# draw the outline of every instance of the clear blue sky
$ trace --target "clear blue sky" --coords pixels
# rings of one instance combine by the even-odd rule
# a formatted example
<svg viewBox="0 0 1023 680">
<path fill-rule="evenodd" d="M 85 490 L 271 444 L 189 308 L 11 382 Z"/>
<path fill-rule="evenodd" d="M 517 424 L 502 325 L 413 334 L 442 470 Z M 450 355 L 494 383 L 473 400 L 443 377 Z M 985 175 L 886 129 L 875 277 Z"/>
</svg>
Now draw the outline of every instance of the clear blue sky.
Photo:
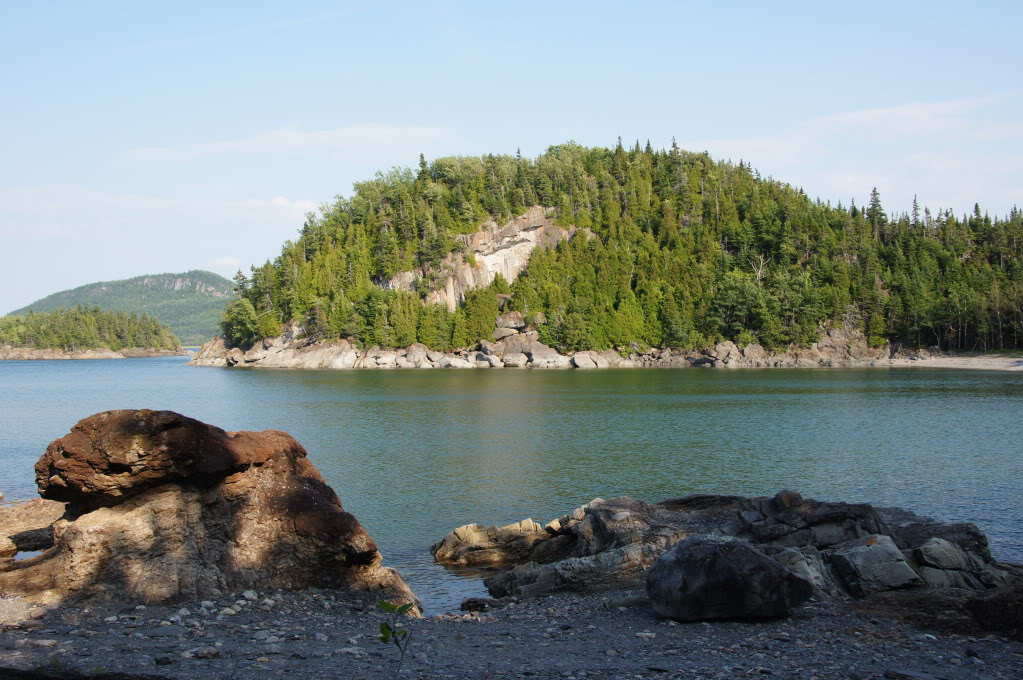
<svg viewBox="0 0 1023 680">
<path fill-rule="evenodd" d="M 380 169 L 417 163 L 418 154 L 538 153 L 569 138 L 588 145 L 613 145 L 618 137 L 666 147 L 674 136 L 683 147 L 752 162 L 762 173 L 791 182 L 828 201 L 864 200 L 876 184 L 889 211 L 907 211 L 914 194 L 933 209 L 971 210 L 974 202 L 997 215 L 1023 204 L 1023 51 L 1019 46 L 1021 3 L 877 2 L 842 3 L 548 2 L 484 3 L 257 3 L 21 2 L 0 0 L 0 244 L 0 314 L 55 291 L 102 279 L 205 267 L 226 275 L 273 257 L 302 224 L 302 215 Z"/>
</svg>

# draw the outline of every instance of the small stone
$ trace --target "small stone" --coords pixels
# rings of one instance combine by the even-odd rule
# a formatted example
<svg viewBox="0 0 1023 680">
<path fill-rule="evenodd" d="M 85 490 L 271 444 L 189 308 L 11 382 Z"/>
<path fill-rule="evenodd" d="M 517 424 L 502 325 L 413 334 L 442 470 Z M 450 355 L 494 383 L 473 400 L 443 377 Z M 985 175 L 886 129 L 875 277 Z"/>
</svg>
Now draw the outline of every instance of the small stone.
<svg viewBox="0 0 1023 680">
<path fill-rule="evenodd" d="M 118 621 L 118 617 L 116 615 L 112 616 L 109 616 L 104 618 L 104 622 L 109 623 L 115 623 Z"/>
<path fill-rule="evenodd" d="M 208 610 L 212 610 L 216 608 L 216 603 L 209 600 L 205 600 L 200 603 L 200 607 Z"/>
<path fill-rule="evenodd" d="M 156 665 L 169 665 L 173 663 L 173 658 L 168 655 L 157 656 L 154 660 Z"/>
<path fill-rule="evenodd" d="M 262 605 L 271 608 L 275 606 L 276 604 L 275 600 L 274 600 L 270 598 L 266 598 L 262 600 Z"/>
<path fill-rule="evenodd" d="M 271 661 L 271 659 L 265 656 L 261 656 L 254 659 L 258 662 L 263 663 L 267 663 Z"/>
<path fill-rule="evenodd" d="M 657 637 L 656 633 L 648 631 L 641 631 L 643 632 L 638 632 L 634 635 L 638 638 L 646 640 L 651 640 Z"/>
<path fill-rule="evenodd" d="M 365 654 L 365 651 L 358 647 L 345 647 L 337 650 L 337 654 L 346 654 L 354 656 L 361 656 Z"/>
<path fill-rule="evenodd" d="M 265 644 L 262 651 L 266 654 L 280 654 L 282 650 L 281 646 L 277 644 Z"/>
<path fill-rule="evenodd" d="M 28 613 L 31 619 L 38 619 L 42 618 L 47 614 L 47 610 L 42 607 L 35 607 L 30 609 Z"/>
<path fill-rule="evenodd" d="M 54 647 L 58 644 L 57 640 L 51 639 L 41 639 L 37 640 L 34 640 L 31 642 L 32 646 L 42 648 L 49 648 Z"/>
<path fill-rule="evenodd" d="M 187 617 L 191 616 L 191 613 L 189 609 L 185 608 L 182 608 L 178 610 L 177 615 L 180 617 Z"/>
<path fill-rule="evenodd" d="M 219 613 L 220 616 L 233 616 L 237 614 L 236 610 L 230 607 L 224 607 Z"/>
<path fill-rule="evenodd" d="M 220 650 L 216 647 L 212 646 L 208 646 L 200 649 L 195 652 L 195 657 L 201 659 L 212 659 L 220 657 Z"/>
<path fill-rule="evenodd" d="M 245 600 L 254 601 L 258 599 L 258 594 L 253 590 L 247 590 L 242 593 L 242 596 Z"/>
<path fill-rule="evenodd" d="M 325 642 L 329 640 L 329 637 L 325 634 L 321 633 L 317 633 L 314 635 L 314 639 L 318 641 Z"/>
</svg>

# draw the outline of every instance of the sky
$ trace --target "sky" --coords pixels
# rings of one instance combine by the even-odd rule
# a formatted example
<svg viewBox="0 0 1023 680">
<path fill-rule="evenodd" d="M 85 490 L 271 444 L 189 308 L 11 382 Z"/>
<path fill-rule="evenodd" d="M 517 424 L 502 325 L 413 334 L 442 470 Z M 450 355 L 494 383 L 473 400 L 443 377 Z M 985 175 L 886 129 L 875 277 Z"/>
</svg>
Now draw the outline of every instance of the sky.
<svg viewBox="0 0 1023 680">
<path fill-rule="evenodd" d="M 889 213 L 908 212 L 914 196 L 933 210 L 971 211 L 975 202 L 994 216 L 1023 205 L 1023 53 L 1018 46 L 1023 4 L 1012 2 L 730 2 L 466 2 L 399 3 L 289 2 L 0 2 L 0 314 L 77 285 L 152 273 L 207 269 L 228 276 L 277 256 L 285 240 L 295 238 L 306 214 L 380 171 L 439 156 L 496 153 L 535 155 L 570 139 L 589 146 L 613 146 L 618 139 L 710 152 L 713 157 L 751 162 L 763 175 L 788 182 L 823 200 L 864 203 L 875 185 Z"/>
</svg>

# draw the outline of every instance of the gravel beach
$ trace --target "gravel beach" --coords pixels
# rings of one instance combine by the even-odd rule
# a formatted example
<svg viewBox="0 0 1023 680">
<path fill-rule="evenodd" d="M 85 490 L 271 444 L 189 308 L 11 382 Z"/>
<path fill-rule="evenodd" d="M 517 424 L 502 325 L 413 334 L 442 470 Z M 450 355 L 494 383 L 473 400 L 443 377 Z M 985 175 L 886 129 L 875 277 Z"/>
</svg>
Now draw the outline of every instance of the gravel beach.
<svg viewBox="0 0 1023 680">
<path fill-rule="evenodd" d="M 68 677 L 75 670 L 97 679 L 117 673 L 180 679 L 277 678 L 418 678 L 703 679 L 770 677 L 800 679 L 944 678 L 950 680 L 1023 677 L 1023 643 L 992 636 L 966 636 L 919 629 L 886 616 L 857 612 L 849 602 L 808 602 L 788 618 L 762 622 L 679 623 L 656 618 L 644 603 L 638 583 L 628 588 L 594 593 L 562 593 L 475 613 L 460 612 L 404 622 L 414 630 L 401 674 L 397 677 L 398 651 L 375 638 L 385 617 L 371 602 L 329 591 L 247 592 L 211 601 L 159 606 L 30 609 L 10 599 L 0 605 L 0 669 L 40 669 L 34 677 Z M 0 677 L 14 677 L 11 670 L 0 670 Z"/>
</svg>

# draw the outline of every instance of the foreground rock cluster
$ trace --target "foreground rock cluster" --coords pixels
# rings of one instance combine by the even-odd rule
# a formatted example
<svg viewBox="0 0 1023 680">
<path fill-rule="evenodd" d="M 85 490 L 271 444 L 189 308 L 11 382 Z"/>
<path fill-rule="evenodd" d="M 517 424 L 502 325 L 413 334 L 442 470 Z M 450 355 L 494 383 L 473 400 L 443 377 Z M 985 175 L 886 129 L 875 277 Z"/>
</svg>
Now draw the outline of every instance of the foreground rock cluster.
<svg viewBox="0 0 1023 680">
<path fill-rule="evenodd" d="M 124 601 L 146 604 L 192 600 L 250 588 L 335 588 L 369 593 L 373 596 L 413 602 L 414 596 L 396 571 L 384 567 L 376 545 L 354 516 L 344 511 L 338 498 L 309 460 L 303 447 L 285 432 L 228 432 L 169 411 L 124 410 L 100 413 L 78 422 L 67 436 L 52 442 L 36 465 L 37 486 L 43 499 L 3 510 L 0 544 L 0 594 L 41 604 Z M 31 559 L 13 561 L 14 552 L 44 551 Z"/>
<path fill-rule="evenodd" d="M 485 582 L 493 597 L 533 597 L 558 591 L 620 586 L 645 575 L 650 605 L 660 614 L 684 621 L 782 616 L 814 595 L 819 600 L 841 600 L 902 591 L 957 591 L 970 611 L 992 612 L 997 601 L 1008 607 L 1020 598 L 1023 570 L 992 560 L 985 537 L 972 523 L 945 524 L 896 509 L 878 509 L 866 504 L 822 502 L 786 490 L 771 498 L 698 495 L 651 504 L 628 498 L 598 499 L 542 526 L 530 519 L 504 527 L 469 525 L 458 528 L 432 547 L 435 560 L 447 565 L 498 568 Z M 978 626 L 1018 635 L 1023 624 L 1023 613 L 1000 622 L 983 612 L 976 617 Z"/>
<path fill-rule="evenodd" d="M 684 351 L 667 348 L 623 354 L 614 350 L 586 351 L 563 354 L 540 341 L 538 331 L 518 312 L 506 312 L 498 318 L 492 341 L 484 339 L 473 348 L 452 352 L 438 352 L 418 343 L 400 349 L 359 348 L 347 340 L 325 343 L 303 338 L 299 326 L 292 324 L 281 337 L 265 339 L 247 350 L 227 346 L 222 338 L 216 338 L 202 347 L 188 363 L 194 366 L 237 366 L 322 369 L 467 368 L 576 368 L 657 367 L 670 368 L 703 367 L 734 368 L 852 366 L 886 365 L 895 356 L 904 356 L 898 349 L 887 346 L 871 348 L 860 331 L 845 329 L 829 329 L 810 348 L 793 348 L 784 352 L 769 352 L 756 343 L 740 347 L 728 340 L 701 351 Z"/>
</svg>

